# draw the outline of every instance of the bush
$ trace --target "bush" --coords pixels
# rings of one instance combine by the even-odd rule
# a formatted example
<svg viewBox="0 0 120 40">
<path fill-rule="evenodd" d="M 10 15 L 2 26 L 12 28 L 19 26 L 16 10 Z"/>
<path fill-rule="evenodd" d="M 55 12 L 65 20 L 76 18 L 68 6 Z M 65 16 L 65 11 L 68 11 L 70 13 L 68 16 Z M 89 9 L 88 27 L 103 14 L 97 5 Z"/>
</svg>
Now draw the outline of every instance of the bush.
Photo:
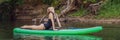
<svg viewBox="0 0 120 40">
<path fill-rule="evenodd" d="M 99 14 L 96 18 L 103 18 L 107 19 L 112 18 L 120 18 L 120 11 L 119 13 L 120 9 L 120 0 L 109 0 L 107 1 L 106 1 L 105 5 L 102 6 L 100 12 L 99 11 L 100 16 Z"/>
</svg>

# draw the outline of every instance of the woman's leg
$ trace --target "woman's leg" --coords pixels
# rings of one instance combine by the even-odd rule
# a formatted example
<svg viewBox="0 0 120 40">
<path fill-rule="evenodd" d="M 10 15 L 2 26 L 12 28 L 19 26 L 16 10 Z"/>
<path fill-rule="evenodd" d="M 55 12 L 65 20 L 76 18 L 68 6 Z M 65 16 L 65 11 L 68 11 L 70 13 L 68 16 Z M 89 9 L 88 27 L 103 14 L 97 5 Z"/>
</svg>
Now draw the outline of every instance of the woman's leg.
<svg viewBox="0 0 120 40">
<path fill-rule="evenodd" d="M 45 29 L 44 24 L 39 24 L 41 25 L 25 25 L 20 28 L 24 28 L 37 30 L 44 30 Z"/>
<path fill-rule="evenodd" d="M 40 30 L 44 30 L 45 28 L 44 24 L 40 24 L 40 25 L 33 27 L 32 29 Z"/>
</svg>

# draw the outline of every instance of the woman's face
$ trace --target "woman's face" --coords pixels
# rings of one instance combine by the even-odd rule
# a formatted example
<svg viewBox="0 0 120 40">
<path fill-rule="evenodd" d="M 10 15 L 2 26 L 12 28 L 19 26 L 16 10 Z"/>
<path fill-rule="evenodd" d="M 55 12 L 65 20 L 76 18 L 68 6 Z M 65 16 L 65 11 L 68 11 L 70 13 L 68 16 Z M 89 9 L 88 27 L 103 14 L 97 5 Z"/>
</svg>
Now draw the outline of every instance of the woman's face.
<svg viewBox="0 0 120 40">
<path fill-rule="evenodd" d="M 54 14 L 54 7 L 48 7 L 47 12 L 50 13 L 48 12 L 53 12 Z"/>
</svg>

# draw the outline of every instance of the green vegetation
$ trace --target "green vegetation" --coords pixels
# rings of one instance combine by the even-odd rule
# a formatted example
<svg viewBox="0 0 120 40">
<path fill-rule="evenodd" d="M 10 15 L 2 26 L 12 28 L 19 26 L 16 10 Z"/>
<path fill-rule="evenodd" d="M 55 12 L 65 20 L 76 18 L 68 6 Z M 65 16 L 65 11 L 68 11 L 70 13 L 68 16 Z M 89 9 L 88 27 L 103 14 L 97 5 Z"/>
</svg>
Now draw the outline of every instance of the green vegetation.
<svg viewBox="0 0 120 40">
<path fill-rule="evenodd" d="M 14 20 L 15 16 L 14 10 L 15 10 L 16 5 L 18 5 L 22 4 L 22 0 L 0 0 L 0 20 Z"/>
<path fill-rule="evenodd" d="M 16 4 L 21 5 L 23 4 L 23 0 L 17 0 Z"/>
<path fill-rule="evenodd" d="M 0 0 L 0 4 L 3 2 L 8 1 L 10 0 Z"/>
<path fill-rule="evenodd" d="M 43 0 L 43 3 L 45 4 L 52 5 L 50 4 L 54 1 L 52 0 Z"/>
<path fill-rule="evenodd" d="M 97 0 L 84 0 L 83 3 L 93 2 L 92 3 L 98 2 L 97 1 Z"/>
<path fill-rule="evenodd" d="M 85 9 L 81 8 L 81 9 L 77 11 L 72 14 L 68 15 L 70 16 L 75 17 L 80 17 L 84 15 L 85 15 L 86 11 Z"/>
<path fill-rule="evenodd" d="M 102 18 L 107 19 L 119 19 L 120 17 L 120 11 L 119 13 L 120 9 L 120 0 L 106 0 L 105 2 L 101 7 L 100 11 L 97 13 L 100 15 L 96 15 L 95 18 L 98 19 L 104 19 Z M 87 13 L 88 12 L 84 10 L 86 9 L 82 9 L 78 10 L 79 11 L 72 13 L 74 14 L 69 14 L 72 16 L 77 17 L 75 16 L 80 16 L 80 17 Z"/>
<path fill-rule="evenodd" d="M 95 16 L 96 19 L 103 19 L 101 18 L 108 19 L 114 19 L 112 18 L 120 19 L 120 11 L 119 13 L 120 9 L 120 0 L 105 0 L 102 6 L 101 5 L 101 9 L 98 11 L 98 15 Z M 12 9 L 16 6 L 14 5 L 19 5 L 23 4 L 23 0 L 16 0 L 18 1 L 12 0 L 0 0 L 0 4 L 2 5 L 1 8 L 3 9 L 0 9 L 1 10 L 3 11 L 1 11 L 0 15 L 0 19 L 9 19 L 10 18 L 11 10 L 11 9 L 14 10 Z M 88 13 L 86 9 L 83 7 L 83 4 L 80 9 L 71 14 L 69 14 L 69 16 L 76 17 L 80 17 L 84 15 L 88 15 L 85 13 Z M 42 0 L 42 1 L 46 6 L 46 4 L 52 6 L 56 7 L 57 6 L 60 4 L 60 0 Z M 99 0 L 84 0 L 83 3 L 91 2 L 95 3 Z M 56 10 L 57 13 L 60 13 L 60 10 Z M 7 4 L 7 5 L 6 6 L 6 4 Z"/>
<path fill-rule="evenodd" d="M 44 4 L 47 4 L 53 6 L 57 6 L 59 4 L 59 0 L 42 0 Z"/>
<path fill-rule="evenodd" d="M 46 4 L 50 5 L 54 7 L 58 6 L 60 2 L 60 0 L 43 0 L 43 3 Z"/>
<path fill-rule="evenodd" d="M 59 6 L 60 0 L 53 0 L 52 5 L 52 6 L 56 7 L 58 4 Z"/>
<path fill-rule="evenodd" d="M 105 5 L 103 5 L 100 11 L 98 16 L 95 17 L 99 19 L 102 18 L 108 19 L 111 18 L 115 18 L 119 19 L 120 17 L 120 11 L 119 13 L 120 9 L 120 0 L 110 0 L 106 2 Z"/>
</svg>

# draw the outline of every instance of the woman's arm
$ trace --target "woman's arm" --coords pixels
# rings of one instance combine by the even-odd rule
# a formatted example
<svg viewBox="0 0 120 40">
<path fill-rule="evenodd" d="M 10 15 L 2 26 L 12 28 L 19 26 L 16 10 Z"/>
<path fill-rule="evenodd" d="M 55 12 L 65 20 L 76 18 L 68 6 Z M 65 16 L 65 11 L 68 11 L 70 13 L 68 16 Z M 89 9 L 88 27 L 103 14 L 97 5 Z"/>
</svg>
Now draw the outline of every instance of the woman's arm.
<svg viewBox="0 0 120 40">
<path fill-rule="evenodd" d="M 60 26 L 58 27 L 62 27 L 59 19 L 57 14 L 55 13 L 54 13 L 56 17 L 58 25 Z"/>
<path fill-rule="evenodd" d="M 54 18 L 54 15 L 51 13 L 49 13 L 49 18 L 52 22 L 52 26 L 53 30 L 57 30 L 55 28 Z"/>
</svg>

